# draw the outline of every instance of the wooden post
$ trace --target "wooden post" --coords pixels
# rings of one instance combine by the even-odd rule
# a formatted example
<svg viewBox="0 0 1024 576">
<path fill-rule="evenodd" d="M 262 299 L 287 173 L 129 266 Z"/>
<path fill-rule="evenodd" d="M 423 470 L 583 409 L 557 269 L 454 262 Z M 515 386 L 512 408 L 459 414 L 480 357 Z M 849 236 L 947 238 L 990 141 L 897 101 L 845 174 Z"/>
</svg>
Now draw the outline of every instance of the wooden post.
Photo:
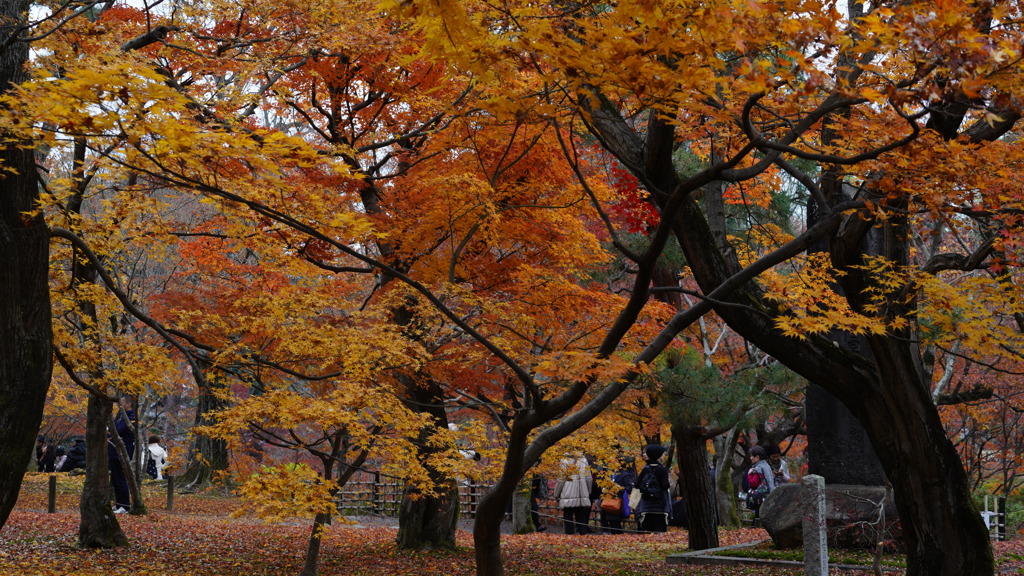
<svg viewBox="0 0 1024 576">
<path fill-rule="evenodd" d="M 802 480 L 802 498 L 804 506 L 803 529 L 805 576 L 828 576 L 828 551 L 826 527 L 826 513 L 824 485 L 824 478 L 817 475 L 807 475 Z"/>
<path fill-rule="evenodd" d="M 57 478 L 55 474 L 51 474 L 49 477 L 48 488 L 48 507 L 47 509 L 48 513 L 56 513 L 56 492 Z"/>
<path fill-rule="evenodd" d="M 374 472 L 373 482 L 371 486 L 371 509 L 376 513 L 382 513 L 379 504 L 379 496 L 380 472 Z"/>
<path fill-rule="evenodd" d="M 167 485 L 166 505 L 166 509 L 169 513 L 173 511 L 174 503 L 174 476 L 166 475 Z"/>
</svg>

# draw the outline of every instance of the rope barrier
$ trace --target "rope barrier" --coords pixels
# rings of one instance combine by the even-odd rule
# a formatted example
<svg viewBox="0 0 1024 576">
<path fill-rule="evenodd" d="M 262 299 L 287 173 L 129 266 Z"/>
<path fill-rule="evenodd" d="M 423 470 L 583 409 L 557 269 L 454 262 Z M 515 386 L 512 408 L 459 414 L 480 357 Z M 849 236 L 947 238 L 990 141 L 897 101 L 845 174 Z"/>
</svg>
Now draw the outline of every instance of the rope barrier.
<svg viewBox="0 0 1024 576">
<path fill-rule="evenodd" d="M 591 511 L 593 512 L 587 525 L 590 532 L 609 530 L 600 525 L 600 511 Z M 616 535 L 620 533 L 639 534 L 651 534 L 652 532 L 648 531 L 644 531 L 637 529 L 630 529 L 623 526 L 621 529 L 611 529 L 616 531 L 608 534 L 611 535 Z M 550 518 L 556 520 L 564 525 L 565 520 L 563 516 L 546 513 L 538 512 L 538 516 L 544 518 Z M 626 519 L 620 520 L 623 524 L 628 523 L 638 523 L 639 520 L 635 514 Z"/>
</svg>

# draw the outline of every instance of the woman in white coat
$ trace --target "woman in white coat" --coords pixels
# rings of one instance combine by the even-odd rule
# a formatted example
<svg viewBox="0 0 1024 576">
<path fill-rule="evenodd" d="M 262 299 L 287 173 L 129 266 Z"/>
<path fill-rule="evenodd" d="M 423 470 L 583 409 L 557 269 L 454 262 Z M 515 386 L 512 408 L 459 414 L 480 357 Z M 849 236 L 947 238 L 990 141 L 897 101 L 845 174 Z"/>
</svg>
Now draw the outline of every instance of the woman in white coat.
<svg viewBox="0 0 1024 576">
<path fill-rule="evenodd" d="M 149 454 L 147 461 L 146 471 L 149 476 L 158 480 L 163 480 L 162 471 L 166 464 L 167 451 L 160 443 L 160 437 L 154 435 L 149 437 L 149 442 L 147 447 Z"/>
<path fill-rule="evenodd" d="M 574 459 L 570 458 L 563 459 L 561 463 L 563 468 L 567 471 L 567 477 L 557 482 L 554 496 L 563 512 L 565 534 L 589 534 L 589 522 L 592 503 L 591 495 L 593 486 L 593 478 L 588 468 L 587 458 L 579 456 Z"/>
</svg>

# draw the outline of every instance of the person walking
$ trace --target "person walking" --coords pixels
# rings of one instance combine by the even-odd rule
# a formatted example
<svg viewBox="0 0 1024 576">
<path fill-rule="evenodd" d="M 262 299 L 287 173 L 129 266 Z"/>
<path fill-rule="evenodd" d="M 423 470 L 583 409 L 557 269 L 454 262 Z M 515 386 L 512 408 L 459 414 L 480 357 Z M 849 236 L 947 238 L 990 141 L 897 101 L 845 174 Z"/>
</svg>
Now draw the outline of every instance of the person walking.
<svg viewBox="0 0 1024 576">
<path fill-rule="evenodd" d="M 554 496 L 563 512 L 563 516 L 565 535 L 590 533 L 589 524 L 590 514 L 592 505 L 591 494 L 593 487 L 593 478 L 588 466 L 588 460 L 580 455 L 574 458 L 567 458 L 562 460 L 562 467 L 568 471 L 568 476 L 556 484 Z"/>
<path fill-rule="evenodd" d="M 640 491 L 641 497 L 635 511 L 641 532 L 666 532 L 671 511 L 670 484 L 668 471 L 659 461 L 667 450 L 663 445 L 653 444 L 644 447 L 644 455 L 647 463 L 637 477 L 636 486 Z"/>
</svg>

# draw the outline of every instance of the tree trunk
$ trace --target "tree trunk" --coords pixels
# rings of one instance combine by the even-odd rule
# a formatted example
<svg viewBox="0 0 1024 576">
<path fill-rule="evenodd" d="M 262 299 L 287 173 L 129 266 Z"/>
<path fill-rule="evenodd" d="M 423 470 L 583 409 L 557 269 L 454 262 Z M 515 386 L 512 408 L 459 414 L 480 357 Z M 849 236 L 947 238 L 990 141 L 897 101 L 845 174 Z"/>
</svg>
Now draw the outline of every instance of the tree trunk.
<svg viewBox="0 0 1024 576">
<path fill-rule="evenodd" d="M 736 494 L 737 486 L 733 476 L 733 462 L 735 457 L 738 434 L 737 428 L 733 427 L 726 434 L 715 441 L 715 451 L 716 499 L 719 522 L 722 526 L 733 527 L 738 527 L 740 523 L 738 514 Z"/>
<path fill-rule="evenodd" d="M 303 567 L 298 576 L 317 576 L 318 572 L 318 563 L 320 552 L 323 532 L 330 523 L 331 513 L 317 513 L 315 516 L 308 544 Z"/>
<path fill-rule="evenodd" d="M 517 425 L 513 424 L 505 466 L 496 484 L 484 494 L 479 503 L 473 533 L 477 576 L 503 576 L 504 572 L 501 554 L 501 523 L 506 511 L 507 506 L 524 474 L 523 463 L 523 452 L 525 447 L 521 436 L 516 434 Z"/>
<path fill-rule="evenodd" d="M 4 525 L 17 500 L 24 473 L 32 455 L 52 372 L 52 330 L 48 280 L 49 260 L 49 235 L 42 215 L 26 216 L 27 212 L 35 209 L 39 191 L 34 154 L 30 147 L 14 143 L 0 148 L 0 164 L 4 169 L 0 184 L 0 439 L 0 528 Z M 14 41 L 0 51 L 0 93 L 5 93 L 15 84 L 27 79 L 24 67 L 28 57 L 28 44 Z M 17 34 L 28 17 L 29 2 L 22 0 L 6 0 L 0 3 L 0 41 L 6 42 L 12 34 Z"/>
<path fill-rule="evenodd" d="M 414 486 L 408 485 L 404 488 L 402 502 L 399 514 L 399 528 L 397 542 L 399 549 L 454 549 L 456 544 L 456 531 L 459 507 L 458 490 L 454 478 L 430 465 L 432 453 L 439 449 L 429 439 L 437 430 L 429 426 L 421 432 L 418 444 L 421 460 L 427 468 L 430 479 L 436 487 L 437 495 L 425 495 Z M 403 379 L 405 394 L 413 401 L 406 403 L 410 410 L 431 415 L 435 427 L 447 429 L 448 423 L 443 401 L 444 394 L 439 384 L 427 378 L 422 382 L 416 378 Z"/>
<path fill-rule="evenodd" d="M 700 427 L 677 426 L 672 430 L 679 458 L 679 477 L 681 484 L 681 490 L 686 506 L 688 521 L 688 531 L 689 547 L 692 551 L 719 547 L 717 509 L 715 499 L 715 484 L 710 467 L 710 460 L 704 436 Z"/>
<path fill-rule="evenodd" d="M 459 502 L 457 486 L 452 482 L 444 482 L 437 488 L 440 492 L 438 496 L 423 496 L 415 487 L 407 486 L 404 491 L 400 511 L 400 525 L 397 539 L 398 549 L 453 549 L 455 545 L 455 534 L 457 523 Z"/>
<path fill-rule="evenodd" d="M 79 506 L 80 514 L 80 522 L 78 540 L 79 546 L 86 548 L 108 548 L 127 545 L 128 541 L 119 524 L 110 504 L 110 494 L 111 488 L 107 444 L 108 422 L 112 413 L 113 402 L 90 393 L 87 405 L 86 436 L 86 468 L 85 480 Z"/>
<path fill-rule="evenodd" d="M 189 450 L 188 466 L 181 478 L 181 484 L 186 490 L 193 491 L 210 484 L 216 471 L 227 470 L 229 463 L 227 441 L 202 435 L 195 435 Z M 213 415 L 217 410 L 227 407 L 228 403 L 219 396 L 222 387 L 215 378 L 195 378 L 200 387 L 195 418 L 195 426 L 203 426 L 215 423 Z"/>
<path fill-rule="evenodd" d="M 880 375 L 879 393 L 864 395 L 861 417 L 869 431 L 886 431 L 871 435 L 875 448 L 886 469 L 895 494 L 895 502 L 900 514 L 907 552 L 907 576 L 991 576 L 994 571 L 994 561 L 989 541 L 989 534 L 971 497 L 967 475 L 953 445 L 949 440 L 928 391 L 923 385 L 909 385 L 917 380 L 904 343 L 892 339 L 876 338 L 871 341 L 871 347 Z"/>
</svg>

